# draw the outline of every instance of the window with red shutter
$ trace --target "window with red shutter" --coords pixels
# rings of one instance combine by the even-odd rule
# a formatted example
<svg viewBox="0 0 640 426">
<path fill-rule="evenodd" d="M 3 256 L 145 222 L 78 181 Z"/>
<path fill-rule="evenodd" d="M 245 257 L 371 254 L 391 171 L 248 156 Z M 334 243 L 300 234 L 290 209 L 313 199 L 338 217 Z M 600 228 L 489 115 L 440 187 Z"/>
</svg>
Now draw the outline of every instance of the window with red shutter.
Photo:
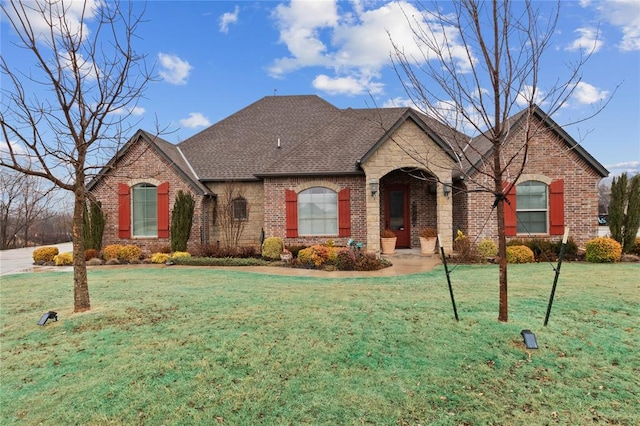
<svg viewBox="0 0 640 426">
<path fill-rule="evenodd" d="M 517 228 L 516 191 L 516 187 L 514 184 L 509 190 L 509 191 L 506 195 L 508 202 L 506 200 L 504 203 L 505 233 L 508 236 L 515 236 L 517 233 Z M 510 183 L 506 182 L 502 185 L 505 190 L 509 187 Z"/>
<path fill-rule="evenodd" d="M 351 234 L 350 225 L 351 225 L 350 202 L 350 188 L 346 188 L 338 192 L 338 209 L 339 231 L 339 237 L 349 237 Z"/>
<path fill-rule="evenodd" d="M 292 190 L 286 189 L 285 192 L 286 214 L 286 237 L 290 238 L 294 238 L 298 237 L 298 203 L 297 196 L 296 192 Z"/>
<path fill-rule="evenodd" d="M 157 234 L 158 238 L 168 238 L 169 236 L 170 221 L 169 206 L 169 182 L 165 182 L 157 186 Z"/>
<path fill-rule="evenodd" d="M 119 238 L 127 239 L 131 238 L 131 209 L 130 186 L 119 182 L 118 187 L 118 234 Z"/>
<path fill-rule="evenodd" d="M 549 210 L 550 226 L 549 233 L 552 235 L 563 235 L 565 226 L 564 219 L 564 187 L 563 180 L 555 180 L 549 186 Z"/>
</svg>

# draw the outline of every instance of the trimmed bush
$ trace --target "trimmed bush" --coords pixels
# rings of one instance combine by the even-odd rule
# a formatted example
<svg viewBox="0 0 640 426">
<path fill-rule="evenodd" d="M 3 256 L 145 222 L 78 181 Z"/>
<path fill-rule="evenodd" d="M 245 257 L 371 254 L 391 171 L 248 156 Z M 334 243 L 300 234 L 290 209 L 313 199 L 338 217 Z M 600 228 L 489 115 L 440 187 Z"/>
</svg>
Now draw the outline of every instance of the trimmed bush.
<svg viewBox="0 0 640 426">
<path fill-rule="evenodd" d="M 640 256 L 640 238 L 636 238 L 635 242 L 630 253 L 638 256 Z"/>
<path fill-rule="evenodd" d="M 165 253 L 154 253 L 151 257 L 151 263 L 158 264 L 163 264 L 170 260 L 170 255 Z"/>
<path fill-rule="evenodd" d="M 171 259 L 173 260 L 178 259 L 190 258 L 191 256 L 191 254 L 187 252 L 181 251 L 176 251 L 171 255 Z"/>
<path fill-rule="evenodd" d="M 517 246 L 508 246 L 506 251 L 507 263 L 531 263 L 535 261 L 534 253 L 529 247 L 522 245 Z"/>
<path fill-rule="evenodd" d="M 87 261 L 94 258 L 98 258 L 99 257 L 99 253 L 97 250 L 93 249 L 89 249 L 85 250 L 85 260 Z"/>
<path fill-rule="evenodd" d="M 106 262 L 110 261 L 108 260 L 116 259 L 120 262 L 129 262 L 140 259 L 142 253 L 140 248 L 134 245 L 121 245 L 115 244 L 106 246 L 103 251 L 103 256 Z"/>
<path fill-rule="evenodd" d="M 594 263 L 606 263 L 617 262 L 621 259 L 622 251 L 622 245 L 617 241 L 612 238 L 606 237 L 599 237 L 586 242 L 586 261 Z"/>
<path fill-rule="evenodd" d="M 328 263 L 333 265 L 337 259 L 338 249 L 337 247 L 330 247 L 323 245 L 314 245 L 306 249 L 300 250 L 298 254 L 298 260 L 303 264 L 318 267 Z"/>
<path fill-rule="evenodd" d="M 176 197 L 173 210 L 171 216 L 170 234 L 171 250 L 177 252 L 183 252 L 187 250 L 187 245 L 192 227 L 195 202 L 191 194 L 179 190 Z"/>
<path fill-rule="evenodd" d="M 335 263 L 338 270 L 349 271 L 354 270 L 356 266 L 356 255 L 353 250 L 347 248 L 343 248 L 338 250 Z"/>
<path fill-rule="evenodd" d="M 55 256 L 59 254 L 59 251 L 57 247 L 42 247 L 34 250 L 32 255 L 35 263 L 42 263 L 53 262 Z"/>
<path fill-rule="evenodd" d="M 73 265 L 73 254 L 70 252 L 64 252 L 66 253 L 61 253 L 55 256 L 53 260 L 56 266 L 68 266 Z"/>
<path fill-rule="evenodd" d="M 371 253 L 365 253 L 357 259 L 356 264 L 356 271 L 374 271 L 382 269 L 391 265 L 389 262 L 383 259 L 377 258 L 375 254 Z"/>
<path fill-rule="evenodd" d="M 267 259 L 275 260 L 280 259 L 280 255 L 284 248 L 284 244 L 282 238 L 278 237 L 267 237 L 262 246 L 262 256 Z"/>
<path fill-rule="evenodd" d="M 479 255 L 484 258 L 493 258 L 498 254 L 498 250 L 497 246 L 493 241 L 489 239 L 485 239 L 478 244 L 477 249 Z"/>
</svg>

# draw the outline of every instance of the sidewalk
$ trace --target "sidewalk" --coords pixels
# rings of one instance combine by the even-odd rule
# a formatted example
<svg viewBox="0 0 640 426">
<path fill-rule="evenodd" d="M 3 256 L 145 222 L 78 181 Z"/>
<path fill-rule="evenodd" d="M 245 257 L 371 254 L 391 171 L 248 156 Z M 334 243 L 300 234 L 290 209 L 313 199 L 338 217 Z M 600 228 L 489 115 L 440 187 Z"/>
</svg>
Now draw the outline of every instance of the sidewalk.
<svg viewBox="0 0 640 426">
<path fill-rule="evenodd" d="M 391 267 L 375 271 L 323 271 L 317 270 L 268 266 L 218 267 L 209 267 L 213 269 L 221 269 L 251 272 L 273 275 L 279 275 L 302 276 L 324 278 L 347 278 L 393 276 L 419 273 L 429 271 L 442 263 L 440 257 L 434 254 L 430 255 L 421 255 L 419 249 L 398 249 L 395 254 L 382 256 L 392 263 Z M 32 253 L 38 247 L 29 247 L 18 249 L 0 251 L 0 276 L 13 274 L 44 271 L 54 271 L 61 272 L 72 271 L 72 266 L 60 267 L 49 266 L 45 267 L 33 265 Z M 89 267 L 90 270 L 97 269 L 120 268 L 128 267 L 139 268 L 150 267 L 150 265 L 117 265 L 112 266 L 105 266 Z M 60 253 L 72 251 L 72 242 L 53 245 L 59 248 Z M 159 265 L 154 265 L 151 267 L 166 267 Z"/>
<path fill-rule="evenodd" d="M 0 251 L 0 276 L 21 273 L 33 272 L 35 268 L 42 268 L 33 264 L 32 252 L 39 247 L 27 247 L 18 249 L 4 250 Z M 72 251 L 72 242 L 65 243 L 50 245 L 58 247 L 60 253 Z M 70 267 L 52 267 L 51 270 L 62 271 L 67 271 L 71 270 Z"/>
</svg>

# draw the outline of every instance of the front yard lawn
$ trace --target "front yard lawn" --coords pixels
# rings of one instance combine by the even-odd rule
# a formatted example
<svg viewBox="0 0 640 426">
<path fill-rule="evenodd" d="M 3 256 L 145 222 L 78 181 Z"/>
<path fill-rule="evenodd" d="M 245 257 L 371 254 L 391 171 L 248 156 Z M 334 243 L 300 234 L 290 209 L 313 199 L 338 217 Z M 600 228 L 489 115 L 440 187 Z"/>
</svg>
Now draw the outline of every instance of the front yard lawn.
<svg viewBox="0 0 640 426">
<path fill-rule="evenodd" d="M 150 425 L 221 424 L 405 425 L 550 424 L 640 424 L 640 267 L 636 264 L 595 264 L 564 263 L 548 327 L 542 326 L 554 274 L 550 264 L 509 265 L 510 323 L 497 322 L 498 272 L 495 265 L 459 266 L 452 275 L 460 322 L 454 319 L 443 269 L 410 276 L 349 279 L 310 278 L 188 267 L 94 270 L 89 274 L 92 311 L 72 314 L 72 273 L 38 273 L 2 277 L 0 292 L 0 424 L 146 424 Z M 519 333 L 528 328 L 536 334 L 539 350 L 526 350 Z M 36 326 L 41 315 L 50 309 L 58 312 L 59 321 Z"/>
</svg>

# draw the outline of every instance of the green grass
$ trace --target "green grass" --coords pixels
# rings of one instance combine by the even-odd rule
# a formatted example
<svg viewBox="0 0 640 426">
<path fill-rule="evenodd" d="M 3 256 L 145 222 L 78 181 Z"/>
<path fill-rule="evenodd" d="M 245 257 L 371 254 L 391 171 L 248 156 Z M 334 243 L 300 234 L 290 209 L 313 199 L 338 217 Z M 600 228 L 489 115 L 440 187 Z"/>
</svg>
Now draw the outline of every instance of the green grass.
<svg viewBox="0 0 640 426">
<path fill-rule="evenodd" d="M 563 267 L 548 328 L 542 326 L 554 273 L 548 264 L 510 266 L 510 322 L 497 322 L 497 269 L 493 266 L 459 266 L 452 275 L 460 322 L 454 320 L 443 269 L 402 277 L 354 279 L 318 279 L 188 267 L 96 270 L 90 273 L 91 312 L 72 314 L 72 276 L 68 273 L 41 273 L 2 277 L 0 294 L 1 379 L 0 424 L 127 424 L 170 425 L 223 423 L 234 425 L 280 424 L 357 425 L 453 425 L 640 424 L 640 267 L 636 264 L 599 265 L 566 263 Z M 523 328 L 536 332 L 539 350 L 526 350 L 519 334 Z M 49 310 L 58 311 L 60 320 L 42 327 L 35 325 L 42 313 Z"/>
</svg>

